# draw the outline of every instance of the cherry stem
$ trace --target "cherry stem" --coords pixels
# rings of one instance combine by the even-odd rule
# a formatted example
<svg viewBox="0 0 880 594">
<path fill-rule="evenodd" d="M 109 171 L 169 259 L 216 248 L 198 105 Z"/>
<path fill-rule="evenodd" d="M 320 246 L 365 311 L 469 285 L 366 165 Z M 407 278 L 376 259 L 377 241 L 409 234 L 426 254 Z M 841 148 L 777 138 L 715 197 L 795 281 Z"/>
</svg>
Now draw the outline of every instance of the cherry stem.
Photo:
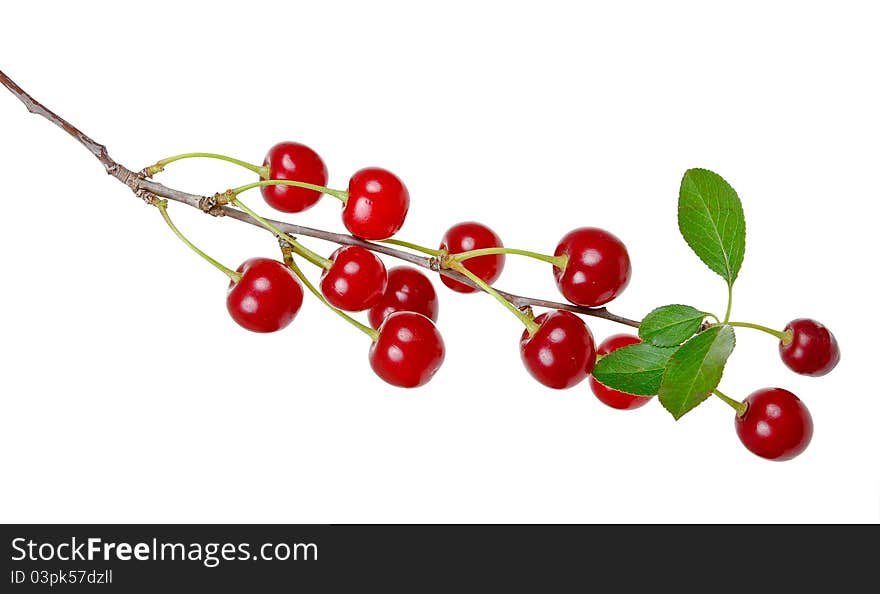
<svg viewBox="0 0 880 594">
<path fill-rule="evenodd" d="M 338 190 L 305 182 L 290 180 L 263 180 L 255 182 L 233 189 L 232 193 L 236 195 L 254 188 L 279 185 L 298 187 L 314 190 L 334 197 L 340 200 L 343 204 L 347 203 L 349 194 L 346 191 Z"/>
<path fill-rule="evenodd" d="M 508 254 L 525 256 L 550 263 L 559 268 L 564 270 L 568 262 L 568 255 L 552 256 L 515 248 L 499 247 L 494 247 L 490 248 L 484 248 L 467 251 L 454 254 L 449 254 L 452 259 L 460 262 L 468 259 L 487 255 L 502 254 Z"/>
<path fill-rule="evenodd" d="M 176 155 L 157 161 L 154 165 L 144 168 L 144 173 L 149 176 L 162 172 L 168 164 L 184 159 L 195 158 L 207 158 L 225 161 L 247 169 L 265 178 L 269 176 L 269 171 L 268 167 L 255 165 L 229 156 L 215 153 L 195 152 Z"/>
<path fill-rule="evenodd" d="M 439 250 L 434 249 L 419 245 L 414 243 L 396 239 L 387 239 L 383 240 L 380 240 L 379 243 L 401 246 L 424 254 L 436 257 L 440 254 Z"/>
<path fill-rule="evenodd" d="M 379 332 L 372 328 L 363 324 L 330 304 L 326 299 L 308 279 L 293 259 L 290 249 L 286 249 L 282 245 L 282 250 L 284 262 L 308 289 L 316 297 L 325 305 L 334 312 L 348 322 L 369 336 L 374 343 L 379 339 Z"/>
<path fill-rule="evenodd" d="M 197 247 L 184 236 L 174 224 L 167 212 L 167 200 L 160 200 L 155 204 L 164 220 L 177 237 L 196 253 L 219 270 L 229 277 L 232 281 L 237 283 L 242 278 L 241 274 L 226 267 L 208 255 Z"/>
<path fill-rule="evenodd" d="M 746 322 L 725 322 L 727 325 L 735 327 L 742 327 L 749 328 L 761 331 L 774 336 L 782 341 L 786 345 L 791 343 L 792 339 L 792 332 L 778 331 L 762 325 Z"/>
<path fill-rule="evenodd" d="M 724 323 L 727 323 L 730 317 L 732 306 L 733 295 L 732 294 L 732 283 L 728 283 L 728 298 L 726 310 L 724 319 Z"/>
<path fill-rule="evenodd" d="M 726 395 L 719 390 L 715 389 L 713 393 L 722 400 L 733 408 L 736 412 L 738 417 L 742 417 L 747 412 L 748 404 L 744 402 L 740 402 Z"/>
<path fill-rule="evenodd" d="M 540 326 L 528 315 L 519 309 L 512 303 L 500 294 L 492 287 L 481 278 L 466 268 L 461 263 L 454 261 L 449 261 L 448 267 L 460 273 L 470 280 L 485 292 L 490 295 L 514 314 L 526 327 L 531 337 L 539 330 Z"/>
<path fill-rule="evenodd" d="M 308 249 L 291 236 L 277 228 L 277 227 L 253 211 L 237 198 L 235 198 L 230 202 L 255 219 L 267 229 L 271 231 L 279 238 L 287 242 L 292 248 L 297 253 L 313 264 L 324 269 L 332 268 L 333 262 Z"/>
</svg>

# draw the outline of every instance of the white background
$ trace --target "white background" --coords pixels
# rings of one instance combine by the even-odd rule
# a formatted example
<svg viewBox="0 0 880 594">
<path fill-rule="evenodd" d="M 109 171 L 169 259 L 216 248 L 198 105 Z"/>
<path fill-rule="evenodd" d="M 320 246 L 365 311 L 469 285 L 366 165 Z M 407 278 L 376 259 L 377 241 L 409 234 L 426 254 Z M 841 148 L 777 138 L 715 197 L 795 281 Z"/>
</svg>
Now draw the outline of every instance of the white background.
<svg viewBox="0 0 880 594">
<path fill-rule="evenodd" d="M 108 147 L 112 155 L 133 170 L 180 151 L 217 151 L 259 162 L 270 144 L 287 139 L 309 143 L 328 163 L 332 186 L 344 188 L 352 171 L 370 164 L 397 171 L 410 188 L 413 206 L 399 237 L 434 245 L 448 225 L 471 218 L 491 225 L 508 245 L 551 252 L 565 231 L 584 224 L 608 228 L 628 243 L 634 279 L 611 309 L 636 318 L 658 305 L 679 301 L 722 313 L 725 285 L 690 252 L 676 228 L 679 177 L 689 167 L 708 167 L 726 176 L 742 197 L 748 225 L 746 258 L 736 290 L 734 318 L 779 326 L 798 316 L 816 317 L 835 331 L 844 355 L 835 373 L 819 379 L 796 376 L 780 363 L 773 338 L 742 329 L 722 389 L 739 398 L 760 387 L 781 386 L 798 393 L 813 413 L 816 435 L 806 453 L 790 463 L 770 463 L 748 453 L 735 436 L 732 410 L 714 398 L 677 423 L 655 402 L 633 412 L 614 411 L 593 398 L 586 383 L 563 393 L 543 388 L 529 377 L 518 359 L 519 323 L 488 297 L 443 291 L 439 325 L 448 346 L 445 364 L 431 383 L 413 392 L 390 388 L 373 375 L 367 361 L 368 341 L 309 297 L 293 326 L 273 336 L 254 335 L 237 328 L 225 312 L 226 279 L 174 239 L 155 211 L 131 196 L 77 143 L 0 91 L 2 402 L 0 413 L 0 521 L 23 522 L 876 522 L 880 517 L 875 270 L 878 187 L 878 20 L 869 2 L 651 3 L 383 2 L 153 3 L 12 3 L 3 8 L 0 67 L 27 90 Z M 269 234 L 178 206 L 171 213 L 193 240 L 231 267 L 250 256 L 275 254 Z M 253 180 L 253 174 L 221 163 L 183 162 L 158 178 L 175 187 L 208 194 Z M 511 257 L 498 287 L 542 297 L 557 297 L 548 266 Z M 338 203 L 329 197 L 295 221 L 342 231 Z M 597 340 L 621 328 L 594 320 Z M 255 192 L 250 205 L 270 214 Z"/>
</svg>

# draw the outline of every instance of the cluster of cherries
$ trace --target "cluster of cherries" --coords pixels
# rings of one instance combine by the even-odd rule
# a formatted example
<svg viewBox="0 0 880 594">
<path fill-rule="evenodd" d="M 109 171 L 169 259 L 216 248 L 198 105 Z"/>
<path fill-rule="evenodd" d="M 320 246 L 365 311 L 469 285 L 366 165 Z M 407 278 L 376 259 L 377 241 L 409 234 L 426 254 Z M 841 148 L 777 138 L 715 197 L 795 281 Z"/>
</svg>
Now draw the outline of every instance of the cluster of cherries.
<svg viewBox="0 0 880 594">
<path fill-rule="evenodd" d="M 427 383 L 443 363 L 444 343 L 434 324 L 438 311 L 437 297 L 429 278 L 409 266 L 386 269 L 382 261 L 368 248 L 349 245 L 335 250 L 321 274 L 320 291 L 329 304 L 345 312 L 369 311 L 370 325 L 378 331 L 368 355 L 373 369 L 382 379 L 395 386 L 414 387 Z M 574 304 L 590 307 L 599 306 L 615 298 L 628 284 L 631 269 L 628 254 L 622 242 L 611 233 L 595 228 L 579 228 L 564 236 L 553 255 L 561 265 L 552 269 L 561 292 Z M 592 334 L 580 317 L 568 311 L 558 310 L 538 315 L 521 335 L 520 348 L 526 369 L 541 383 L 556 389 L 572 387 L 588 377 L 597 357 Z M 285 263 L 263 257 L 246 261 L 238 270 L 242 278 L 231 282 L 226 304 L 235 322 L 255 332 L 273 332 L 290 324 L 302 304 L 303 290 L 297 277 Z M 366 240 L 379 241 L 391 238 L 403 225 L 409 206 L 409 194 L 403 182 L 389 170 L 373 167 L 358 171 L 350 178 L 342 212 L 343 224 L 353 236 Z M 285 141 L 272 147 L 263 162 L 270 179 L 296 181 L 320 187 L 327 185 L 327 168 L 318 154 L 303 144 Z M 504 247 L 499 236 L 488 227 L 474 221 L 455 224 L 443 235 L 437 252 L 446 257 L 470 251 Z M 265 203 L 282 212 L 298 213 L 314 205 L 321 196 L 320 190 L 294 185 L 268 185 L 260 187 Z M 505 262 L 504 252 L 470 257 L 459 264 L 489 286 L 501 275 Z M 479 288 L 442 275 L 442 282 L 453 291 L 470 294 Z"/>
<path fill-rule="evenodd" d="M 433 377 L 444 360 L 444 342 L 435 325 L 438 314 L 438 299 L 431 281 L 418 270 L 403 266 L 388 269 L 372 251 L 360 246 L 348 245 L 338 248 L 323 265 L 319 287 L 325 302 L 344 312 L 368 312 L 372 341 L 369 353 L 370 366 L 386 383 L 407 388 L 423 385 Z M 580 317 L 567 310 L 552 310 L 532 318 L 531 311 L 518 312 L 526 327 L 520 338 L 520 356 L 529 373 L 543 385 L 560 390 L 575 386 L 589 376 L 598 358 L 641 339 L 625 333 L 611 336 L 596 347 L 591 331 Z M 564 235 L 552 256 L 541 257 L 552 264 L 556 285 L 567 300 L 579 306 L 598 307 L 610 302 L 626 288 L 632 271 L 626 246 L 609 231 L 583 226 Z M 291 323 L 303 302 L 303 288 L 288 262 L 256 257 L 238 267 L 239 279 L 231 281 L 227 299 L 228 312 L 239 325 L 254 332 L 276 332 Z M 793 393 L 777 388 L 757 390 L 745 400 L 735 419 L 736 431 L 743 444 L 758 456 L 779 460 L 792 458 L 805 449 L 812 435 L 812 420 L 805 406 Z M 370 242 L 388 240 L 402 227 L 409 207 L 409 195 L 404 183 L 392 172 L 372 166 L 358 171 L 349 180 L 347 193 L 338 192 L 343 202 L 342 222 L 351 235 Z M 456 271 L 473 281 L 470 285 L 441 274 L 442 284 L 459 293 L 489 291 L 504 269 L 506 250 L 495 231 L 478 222 L 462 222 L 446 230 L 435 252 L 441 267 Z M 265 202 L 276 210 L 294 214 L 315 205 L 328 181 L 327 167 L 317 153 L 303 144 L 283 141 L 270 149 L 261 168 L 264 180 L 286 180 L 304 185 L 265 185 L 260 188 Z M 783 361 L 795 372 L 807 375 L 824 375 L 838 363 L 839 349 L 832 333 L 814 320 L 798 319 L 788 324 L 778 347 Z M 616 391 L 590 377 L 591 390 L 605 405 L 622 410 L 640 408 L 652 398 Z"/>
</svg>

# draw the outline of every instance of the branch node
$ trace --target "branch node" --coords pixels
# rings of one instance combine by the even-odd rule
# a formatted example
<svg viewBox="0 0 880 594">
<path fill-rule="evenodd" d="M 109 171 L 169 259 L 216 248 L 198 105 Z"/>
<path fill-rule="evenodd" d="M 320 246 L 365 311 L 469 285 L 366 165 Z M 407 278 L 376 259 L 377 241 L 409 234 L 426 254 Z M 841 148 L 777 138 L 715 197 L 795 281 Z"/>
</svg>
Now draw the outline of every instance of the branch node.
<svg viewBox="0 0 880 594">
<path fill-rule="evenodd" d="M 144 179 L 152 178 L 154 174 L 164 171 L 164 167 L 153 164 L 155 165 L 148 166 L 142 169 L 138 174 L 140 176 Z"/>
<path fill-rule="evenodd" d="M 440 250 L 436 258 L 439 269 L 454 269 L 454 263 L 456 262 L 453 255 L 446 250 Z"/>
<path fill-rule="evenodd" d="M 289 242 L 282 238 L 278 236 L 278 243 L 282 253 L 282 258 L 285 265 L 292 268 L 293 260 L 293 247 Z"/>
<path fill-rule="evenodd" d="M 198 206 L 203 212 L 212 216 L 219 217 L 224 216 L 223 206 L 227 203 L 225 201 L 221 201 L 221 194 L 218 193 L 213 196 L 203 196 L 199 201 Z"/>
<path fill-rule="evenodd" d="M 441 262 L 439 257 L 432 257 L 428 259 L 428 268 L 435 272 L 439 272 L 441 269 Z"/>
<path fill-rule="evenodd" d="M 517 306 L 519 310 L 529 317 L 530 319 L 534 320 L 535 316 L 534 311 L 531 305 L 526 304 Z M 515 306 L 517 302 L 521 300 L 515 299 L 511 301 L 513 302 Z"/>
<path fill-rule="evenodd" d="M 215 193 L 214 197 L 216 204 L 220 206 L 223 206 L 234 203 L 236 197 L 234 192 L 230 189 L 220 193 Z"/>
<path fill-rule="evenodd" d="M 147 205 L 158 206 L 160 203 L 168 201 L 159 198 L 159 196 L 152 192 L 142 188 L 139 188 L 134 191 L 135 195 L 143 200 Z"/>
</svg>

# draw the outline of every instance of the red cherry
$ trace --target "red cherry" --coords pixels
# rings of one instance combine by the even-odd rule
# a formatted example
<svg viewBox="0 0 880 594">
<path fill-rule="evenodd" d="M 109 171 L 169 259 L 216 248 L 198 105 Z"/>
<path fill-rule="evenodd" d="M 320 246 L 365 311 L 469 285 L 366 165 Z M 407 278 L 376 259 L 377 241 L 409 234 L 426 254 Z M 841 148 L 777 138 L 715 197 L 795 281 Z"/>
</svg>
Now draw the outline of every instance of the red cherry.
<svg viewBox="0 0 880 594">
<path fill-rule="evenodd" d="M 291 180 L 305 182 L 321 186 L 326 186 L 328 178 L 327 168 L 319 155 L 310 148 L 302 144 L 294 142 L 281 142 L 271 147 L 264 160 L 264 166 L 269 168 L 269 180 Z M 300 212 L 314 205 L 321 198 L 321 192 L 309 189 L 284 185 L 272 185 L 259 188 L 268 205 L 280 211 L 289 213 Z"/>
<path fill-rule="evenodd" d="M 592 390 L 596 397 L 605 404 L 613 408 L 623 410 L 630 410 L 638 408 L 648 403 L 652 397 L 639 396 L 612 389 L 599 382 L 591 376 L 589 381 Z M 615 334 L 605 339 L 598 347 L 597 351 L 598 355 L 606 355 L 622 347 L 640 343 L 640 339 L 636 336 L 628 334 Z"/>
<path fill-rule="evenodd" d="M 348 188 L 349 195 L 342 213 L 343 223 L 350 233 L 363 239 L 372 240 L 380 240 L 389 238 L 400 229 L 404 222 L 409 206 L 409 193 L 401 180 L 391 172 L 381 168 L 372 167 L 361 169 L 351 177 Z"/>
<path fill-rule="evenodd" d="M 404 266 L 392 267 L 387 272 L 387 285 L 384 293 L 377 304 L 372 307 L 369 312 L 369 322 L 373 328 L 378 328 L 390 314 L 399 311 L 409 311 L 422 314 L 436 323 L 438 316 L 438 299 L 434 288 L 429 278 L 417 270 Z"/>
<path fill-rule="evenodd" d="M 792 459 L 804 451 L 809 444 L 813 433 L 813 425 L 810 413 L 804 404 L 792 392 L 779 388 L 765 388 L 753 392 L 744 401 L 747 405 L 745 415 L 735 417 L 735 428 L 741 442 L 753 453 L 764 458 L 779 461 Z"/>
<path fill-rule="evenodd" d="M 791 332 L 792 339 L 789 345 L 780 340 L 779 349 L 780 355 L 783 361 L 789 368 L 797 373 L 810 376 L 821 376 L 827 374 L 838 364 L 840 357 L 840 351 L 835 337 L 825 326 L 815 320 L 802 318 L 790 321 L 785 328 L 785 332 Z"/>
<path fill-rule="evenodd" d="M 616 236 L 602 229 L 583 227 L 571 231 L 562 238 L 555 251 L 555 256 L 568 255 L 568 262 L 564 271 L 554 265 L 553 271 L 555 279 L 561 293 L 571 302 L 582 306 L 593 307 L 602 305 L 614 299 L 626 288 L 631 275 L 631 266 L 629 257 L 625 246 Z"/>
<path fill-rule="evenodd" d="M 253 258 L 244 262 L 237 270 L 243 275 L 238 282 L 230 282 L 227 298 L 227 308 L 232 318 L 243 328 L 256 332 L 264 333 L 277 331 L 287 326 L 294 318 L 302 305 L 303 290 L 298 279 L 283 263 L 267 258 Z"/>
<path fill-rule="evenodd" d="M 596 360 L 595 346 L 592 335 L 585 323 L 575 314 L 562 310 L 555 310 L 540 315 L 534 320 L 541 327 L 534 335 L 529 336 L 528 330 L 523 332 L 520 343 L 521 358 L 527 369 L 535 379 L 546 386 L 557 389 L 563 389 L 571 387 L 582 381 L 591 372 Z"/>
<path fill-rule="evenodd" d="M 488 227 L 476 222 L 463 222 L 455 225 L 446 231 L 441 241 L 440 250 L 453 254 L 477 249 L 503 247 L 502 241 L 494 231 Z M 505 262 L 505 254 L 494 254 L 466 259 L 462 262 L 463 266 L 490 285 L 501 275 Z M 470 293 L 478 291 L 478 289 L 441 275 L 441 281 L 448 287 L 458 292 L 465 293 Z"/>
<path fill-rule="evenodd" d="M 330 304 L 345 311 L 361 311 L 370 308 L 378 302 L 386 288 L 387 274 L 385 267 L 381 260 L 371 251 L 359 246 L 345 246 L 337 249 L 329 258 L 333 263 L 331 267 L 323 270 L 320 281 L 320 290 Z"/>
<path fill-rule="evenodd" d="M 441 335 L 431 320 L 420 314 L 412 312 L 395 312 L 388 316 L 378 330 L 379 338 L 371 344 L 369 355 L 371 367 L 380 378 L 394 386 L 410 388 L 423 385 L 431 379 L 444 361 L 445 347 Z"/>
</svg>

